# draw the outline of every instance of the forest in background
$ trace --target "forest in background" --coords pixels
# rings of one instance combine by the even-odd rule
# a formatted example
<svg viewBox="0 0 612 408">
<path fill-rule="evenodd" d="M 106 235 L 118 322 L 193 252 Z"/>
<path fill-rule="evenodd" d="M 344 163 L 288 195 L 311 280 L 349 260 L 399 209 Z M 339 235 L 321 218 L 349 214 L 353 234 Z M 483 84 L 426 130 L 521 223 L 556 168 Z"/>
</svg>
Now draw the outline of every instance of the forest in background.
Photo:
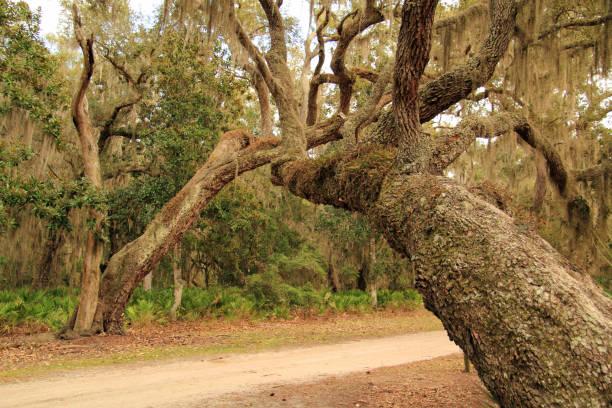
<svg viewBox="0 0 612 408">
<path fill-rule="evenodd" d="M 64 31 L 43 41 L 39 34 L 39 15 L 24 3 L 3 2 L 3 36 L 2 179 L 0 287 L 44 289 L 66 287 L 78 294 L 89 222 L 87 206 L 103 208 L 106 214 L 99 238 L 103 241 L 102 270 L 111 254 L 141 234 L 157 212 L 181 188 L 205 160 L 222 132 L 237 126 L 262 137 L 273 129 L 262 129 L 257 94 L 249 86 L 250 73 L 217 41 L 211 39 L 197 2 L 178 2 L 171 10 L 159 11 L 169 21 L 149 26 L 122 1 L 105 8 L 93 1 L 86 9 L 87 25 L 95 33 L 100 61 L 88 102 L 99 139 L 103 188 L 92 188 L 84 177 L 77 135 L 69 115 L 69 100 L 80 71 L 80 57 L 69 20 L 64 22 Z M 262 283 L 336 291 L 379 288 L 402 292 L 415 286 L 410 261 L 393 252 L 363 216 L 303 200 L 270 183 L 268 168 L 246 174 L 216 196 L 181 242 L 143 282 L 144 290 L 182 286 L 196 288 L 253 287 Z M 548 184 L 544 159 L 517 136 L 482 140 L 472 145 L 446 173 L 499 201 L 528 228 L 534 228 L 560 251 L 589 270 L 606 290 L 612 289 L 612 246 L 608 230 L 609 180 L 589 180 L 579 185 L 581 202 L 576 202 L 577 215 L 568 214 Z M 597 50 L 602 64 L 608 61 L 606 42 L 586 44 L 599 28 L 571 32 L 574 48 L 567 45 L 549 67 L 541 68 L 547 81 L 564 81 L 568 94 L 547 94 L 535 86 L 541 80 L 519 76 L 512 92 L 497 84 L 481 89 L 437 121 L 439 132 L 459 117 L 484 109 L 494 111 L 497 105 L 538 102 L 541 112 L 534 112 L 544 133 L 555 143 L 563 159 L 575 168 L 589 168 L 612 155 L 610 129 L 603 124 L 610 111 L 610 90 L 597 65 L 575 64 L 581 55 Z M 462 13 L 452 25 L 436 27 L 432 76 L 444 71 L 452 59 L 459 59 L 485 31 L 466 28 L 467 19 L 483 13 L 477 2 L 463 2 L 457 7 L 444 8 L 443 13 Z M 349 59 L 356 64 L 386 57 L 383 42 L 371 53 L 377 37 L 372 33 L 353 48 Z M 508 69 L 516 70 L 530 51 L 517 43 Z M 290 38 L 291 53 L 301 54 L 304 39 L 296 25 Z M 321 97 L 323 110 L 337 97 L 334 88 L 327 88 Z M 596 219 L 593 231 L 580 231 L 589 225 L 580 216 Z M 354 86 L 367 92 L 368 80 L 359 78 Z M 450 45 L 452 29 L 462 33 L 457 44 Z M 317 156 L 334 151 L 334 145 L 314 150 Z"/>
<path fill-rule="evenodd" d="M 88 107 L 100 132 L 103 189 L 93 189 L 84 176 L 77 136 L 70 117 L 69 102 L 80 67 L 80 55 L 74 47 L 72 26 L 66 26 L 62 35 L 49 37 L 45 43 L 39 34 L 39 14 L 24 3 L 3 3 L 4 38 L 13 40 L 4 50 L 4 73 L 13 77 L 3 85 L 2 146 L 2 170 L 6 188 L 2 191 L 0 285 L 4 291 L 2 317 L 5 323 L 24 322 L 38 315 L 29 308 L 47 296 L 26 290 L 68 288 L 49 293 L 49 304 L 37 311 L 40 319 L 56 330 L 60 320 L 66 318 L 79 291 L 88 227 L 88 205 L 108 212 L 99 236 L 105 243 L 101 266 L 122 246 L 139 236 L 164 203 L 174 196 L 205 160 L 222 132 L 236 125 L 260 135 L 257 98 L 248 88 L 248 75 L 237 70 L 226 50 L 208 39 L 205 26 L 195 20 L 199 16 L 174 16 L 174 26 L 154 40 L 144 39 L 151 30 L 128 8 L 128 2 L 119 2 L 106 13 L 92 6 L 90 17 L 97 27 L 116 17 L 136 23 L 102 29 L 109 44 L 126 34 L 136 41 L 128 49 L 111 51 L 101 44 L 101 66 L 94 78 L 97 85 Z M 196 225 L 183 239 L 179 248 L 168 254 L 142 284 L 144 291 L 160 289 L 161 301 L 139 305 L 144 315 L 170 311 L 164 289 L 176 287 L 212 289 L 212 299 L 193 313 L 214 312 L 211 302 L 221 309 L 226 301 L 224 288 L 246 289 L 253 305 L 243 298 L 236 314 L 279 308 L 277 315 L 288 316 L 287 304 L 315 309 L 332 303 L 329 292 L 384 289 L 395 293 L 395 301 L 402 302 L 404 292 L 415 287 L 409 261 L 394 253 L 380 236 L 371 230 L 365 218 L 328 206 L 316 206 L 269 183 L 269 170 L 263 169 L 243 176 L 222 192 L 201 215 Z M 354 304 L 356 310 L 367 308 L 373 299 L 364 296 Z M 120 26 L 136 28 L 134 33 L 112 32 Z M 143 63 L 141 52 L 157 53 Z M 70 293 L 72 298 L 55 301 L 53 293 L 64 299 Z M 412 301 L 417 293 L 407 292 L 406 297 Z M 34 75 L 41 83 L 29 83 Z M 333 309 L 345 311 L 342 303 Z M 11 291 L 22 287 L 20 294 Z"/>
<path fill-rule="evenodd" d="M 43 42 L 38 33 L 39 16 L 23 3 L 1 0 L 2 46 L 0 189 L 1 260 L 0 285 L 9 291 L 66 287 L 82 296 L 64 330 L 122 332 L 124 309 L 141 280 L 134 307 L 158 296 L 172 317 L 180 313 L 181 294 L 205 289 L 211 305 L 240 292 L 257 308 L 298 305 L 318 310 L 341 301 L 332 294 L 357 288 L 368 293 L 366 302 L 410 304 L 419 299 L 410 289 L 417 287 L 455 341 L 462 346 L 497 397 L 527 401 L 524 392 L 505 394 L 488 355 L 495 347 L 475 350 L 476 327 L 505 338 L 482 312 L 454 311 L 445 297 L 509 317 L 509 307 L 534 311 L 529 299 L 524 305 L 511 300 L 524 293 L 561 290 L 564 274 L 555 287 L 548 269 L 586 270 L 609 292 L 612 274 L 609 219 L 612 141 L 609 124 L 610 1 L 568 2 L 461 1 L 430 11 L 432 40 L 411 57 L 424 64 L 416 79 L 402 72 L 393 59 L 397 46 L 405 46 L 401 30 L 416 22 L 408 4 L 311 3 L 310 28 L 305 39 L 292 17 L 281 16 L 279 3 L 233 2 L 164 1 L 154 22 L 142 22 L 125 1 L 86 1 L 65 5 L 69 16 L 61 33 Z M 419 209 L 432 200 L 445 199 L 449 193 L 456 204 L 476 195 L 514 219 L 502 229 L 505 217 L 486 206 L 464 203 L 464 216 L 475 226 L 481 213 L 480 243 L 469 243 L 472 231 L 450 233 L 447 224 L 459 210 L 442 204 L 429 208 L 450 218 L 426 218 L 433 226 L 419 225 Z M 381 175 L 404 180 L 397 190 L 402 192 L 412 173 L 433 175 L 428 195 L 397 210 L 398 201 L 382 188 Z M 522 261 L 541 255 L 544 270 L 542 291 L 520 276 L 529 269 Z M 494 226 L 512 246 L 528 245 L 517 259 L 507 259 L 493 246 Z M 394 66 L 394 78 L 431 97 L 418 106 L 397 86 L 387 87 Z M 473 88 L 460 86 L 436 97 L 436 86 L 464 80 L 465 67 L 486 70 L 466 79 Z M 566 264 L 537 238 L 536 231 L 573 263 Z M 471 286 L 462 285 L 463 271 L 485 274 Z M 482 299 L 491 284 L 496 284 L 500 303 Z M 451 284 L 439 279 L 435 269 L 457 272 Z M 508 268 L 507 285 L 488 272 Z M 467 186 L 471 196 L 448 189 L 455 181 Z M 588 280 L 580 280 L 580 296 L 593 293 Z M 321 72 L 327 53 L 333 74 Z M 539 326 L 528 318 L 531 339 Z M 393 219 L 405 210 L 410 223 Z M 144 295 L 154 287 L 165 295 Z M 416 140 L 428 147 L 411 150 Z M 325 42 L 338 43 L 330 53 Z M 603 336 L 596 323 L 586 324 Z M 453 180 L 441 182 L 440 173 Z M 450 225 L 461 230 L 462 221 Z"/>
</svg>

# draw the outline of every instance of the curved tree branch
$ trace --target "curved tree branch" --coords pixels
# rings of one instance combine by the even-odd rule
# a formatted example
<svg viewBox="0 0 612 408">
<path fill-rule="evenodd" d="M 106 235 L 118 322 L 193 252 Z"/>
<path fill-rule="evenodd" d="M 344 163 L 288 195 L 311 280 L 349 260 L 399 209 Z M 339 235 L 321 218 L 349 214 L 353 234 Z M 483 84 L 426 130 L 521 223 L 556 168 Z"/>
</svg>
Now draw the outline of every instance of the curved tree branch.
<svg viewBox="0 0 612 408">
<path fill-rule="evenodd" d="M 356 144 L 358 141 L 358 133 L 360 128 L 376 114 L 381 107 L 380 102 L 384 95 L 387 86 L 391 81 L 395 63 L 391 59 L 380 74 L 377 73 L 376 81 L 373 87 L 369 98 L 362 108 L 357 111 L 352 113 L 347 119 L 340 131 L 344 140 L 351 144 Z"/>
<path fill-rule="evenodd" d="M 393 112 L 401 137 L 398 144 L 399 145 L 396 163 L 402 169 L 414 162 L 419 153 L 421 138 L 419 115 L 419 96 L 418 91 L 420 79 L 429 60 L 434 15 L 438 0 L 422 0 L 420 1 L 405 1 L 402 10 L 402 21 L 399 32 L 393 82 Z"/>
<path fill-rule="evenodd" d="M 514 32 L 515 20 L 517 9 L 514 0 L 492 0 L 490 9 L 492 18 L 488 34 L 478 53 L 463 64 L 452 69 L 435 80 L 431 81 L 419 89 L 420 107 L 419 115 L 421 123 L 428 122 L 437 115 L 464 98 L 476 89 L 488 82 L 493 74 L 498 62 L 505 53 Z"/>
<path fill-rule="evenodd" d="M 609 15 L 598 16 L 582 19 L 575 19 L 562 23 L 555 24 L 541 31 L 538 35 L 537 39 L 542 40 L 550 35 L 555 33 L 564 29 L 576 27 L 584 27 L 601 25 L 606 23 L 612 21 L 612 14 L 607 14 Z"/>
<path fill-rule="evenodd" d="M 497 114 L 484 118 L 468 117 L 453 129 L 442 134 L 433 150 L 429 165 L 429 171 L 433 174 L 442 174 L 443 170 L 456 160 L 477 138 L 484 138 L 488 139 L 510 133 L 515 132 L 530 146 L 542 154 L 546 161 L 551 179 L 562 195 L 566 195 L 568 183 L 568 173 L 561 157 L 552 144 L 535 130 L 523 115 L 507 112 Z"/>
<path fill-rule="evenodd" d="M 316 16 L 317 22 L 323 14 L 323 21 L 317 25 L 316 31 L 316 35 L 318 43 L 318 60 L 311 79 L 309 88 L 306 120 L 306 124 L 309 126 L 314 125 L 317 119 L 318 113 L 318 92 L 320 84 L 315 79 L 320 75 L 325 59 L 325 41 L 323 37 L 323 32 L 329 23 L 330 15 L 329 7 L 324 6 Z"/>
<path fill-rule="evenodd" d="M 331 60 L 330 66 L 335 75 L 339 78 L 340 100 L 339 111 L 347 115 L 350 105 L 350 101 L 352 94 L 352 87 L 354 82 L 354 78 L 345 66 L 345 61 L 346 53 L 350 44 L 357 35 L 371 26 L 384 21 L 384 17 L 381 11 L 375 5 L 374 0 L 366 0 L 366 4 L 364 9 L 357 9 L 344 17 L 338 26 L 337 30 L 339 38 Z"/>
</svg>

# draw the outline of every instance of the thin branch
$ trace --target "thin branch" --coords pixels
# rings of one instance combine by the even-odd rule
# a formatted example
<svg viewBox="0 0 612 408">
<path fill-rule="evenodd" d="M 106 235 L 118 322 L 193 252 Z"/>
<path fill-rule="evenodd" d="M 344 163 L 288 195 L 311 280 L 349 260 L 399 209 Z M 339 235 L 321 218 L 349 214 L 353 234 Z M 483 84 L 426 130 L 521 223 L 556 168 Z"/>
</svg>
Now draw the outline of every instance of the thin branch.
<svg viewBox="0 0 612 408">
<path fill-rule="evenodd" d="M 607 14 L 609 15 L 590 17 L 592 18 L 570 20 L 564 23 L 555 24 L 547 28 L 539 33 L 537 39 L 542 40 L 552 34 L 564 29 L 576 27 L 584 27 L 600 25 L 604 24 L 612 20 L 612 14 Z"/>
<path fill-rule="evenodd" d="M 343 18 L 338 26 L 337 31 L 339 38 L 331 60 L 330 66 L 334 74 L 340 78 L 339 86 L 340 92 L 340 102 L 338 111 L 347 114 L 350 106 L 350 102 L 354 78 L 347 69 L 345 65 L 345 59 L 348 48 L 355 37 L 369 27 L 384 21 L 384 17 L 381 11 L 375 5 L 374 0 L 366 0 L 366 5 L 364 9 L 357 9 Z"/>
<path fill-rule="evenodd" d="M 330 15 L 329 7 L 323 7 L 316 17 L 318 22 L 321 15 L 324 15 L 322 22 L 316 26 L 316 33 L 318 44 L 318 60 L 309 87 L 307 109 L 306 124 L 310 126 L 315 124 L 318 114 L 318 92 L 320 83 L 317 83 L 315 79 L 320 75 L 325 59 L 325 41 L 323 38 L 323 32 L 329 23 Z"/>
<path fill-rule="evenodd" d="M 432 158 L 429 164 L 429 170 L 435 174 L 440 174 L 452 163 L 478 138 L 491 138 L 503 135 L 514 131 L 529 145 L 543 155 L 546 161 L 551 179 L 562 195 L 566 196 L 568 183 L 568 173 L 561 157 L 552 144 L 535 130 L 524 116 L 514 113 L 504 112 L 484 118 L 466 118 L 455 128 L 442 134 L 433 150 Z"/>
<path fill-rule="evenodd" d="M 272 127 L 272 117 L 270 104 L 269 91 L 263 78 L 253 65 L 248 65 L 244 68 L 251 74 L 250 80 L 254 87 L 257 93 L 260 108 L 261 124 L 261 137 L 265 138 L 269 138 L 273 136 Z"/>
<path fill-rule="evenodd" d="M 251 41 L 249 37 L 236 17 L 233 2 L 230 6 L 230 10 L 228 14 L 228 18 L 233 26 L 233 30 L 236 35 L 238 40 L 249 56 L 255 64 L 257 69 L 262 76 L 268 88 L 274 95 L 279 92 L 280 87 L 271 72 L 265 59 L 259 50 Z"/>
<path fill-rule="evenodd" d="M 98 143 L 98 147 L 101 152 L 107 139 L 114 135 L 112 128 L 118 116 L 122 111 L 126 109 L 130 109 L 142 99 L 142 94 L 139 94 L 137 97 L 129 101 L 116 106 L 115 107 L 110 117 L 105 121 L 99 136 Z"/>
<path fill-rule="evenodd" d="M 368 121 L 381 109 L 380 102 L 384 95 L 387 85 L 391 82 L 394 65 L 394 61 L 392 60 L 387 63 L 382 72 L 378 75 L 377 80 L 373 87 L 369 98 L 362 108 L 352 114 L 346 121 L 340 131 L 344 139 L 353 144 L 357 144 L 359 137 L 358 132 L 364 125 Z"/>
<path fill-rule="evenodd" d="M 138 85 L 138 80 L 135 80 L 133 76 L 129 72 L 125 66 L 125 65 L 121 64 L 113 58 L 108 50 L 104 50 L 107 51 L 103 54 L 105 59 L 107 59 L 111 64 L 124 78 L 126 82 L 135 86 Z"/>
</svg>

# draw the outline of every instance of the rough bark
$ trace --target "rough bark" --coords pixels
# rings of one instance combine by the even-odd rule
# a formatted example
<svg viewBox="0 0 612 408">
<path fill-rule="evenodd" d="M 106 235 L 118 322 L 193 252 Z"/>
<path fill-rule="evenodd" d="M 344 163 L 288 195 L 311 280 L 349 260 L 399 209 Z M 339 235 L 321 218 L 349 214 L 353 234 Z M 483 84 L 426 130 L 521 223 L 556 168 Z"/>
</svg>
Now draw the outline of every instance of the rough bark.
<svg viewBox="0 0 612 408">
<path fill-rule="evenodd" d="M 473 195 L 454 181 L 439 176 L 424 174 L 380 176 L 388 173 L 392 159 L 381 152 L 363 150 L 358 156 L 298 163 L 301 171 L 283 182 L 293 193 L 310 200 L 364 213 L 378 227 L 395 250 L 410 258 L 415 267 L 417 287 L 423 296 L 425 305 L 441 319 L 450 336 L 467 354 L 487 387 L 504 407 L 580 406 L 607 407 L 612 400 L 612 301 L 581 271 L 567 261 L 544 240 L 513 221 L 509 216 Z"/>
<path fill-rule="evenodd" d="M 420 126 L 489 80 L 514 31 L 516 5 L 514 0 L 491 0 L 491 29 L 481 51 L 464 65 L 450 71 L 420 89 L 416 88 L 427 49 L 427 33 L 431 28 L 432 1 L 424 0 L 404 5 L 415 12 L 402 13 L 402 23 L 417 30 L 400 37 L 399 49 L 408 46 L 412 37 L 417 42 L 416 55 L 404 50 L 409 58 L 395 58 L 419 68 L 400 67 L 394 86 L 407 88 L 396 92 L 395 102 L 407 111 L 383 117 L 376 132 L 382 137 L 369 139 L 369 144 L 325 158 L 296 160 L 294 154 L 272 173 L 274 182 L 313 202 L 328 204 L 365 214 L 381 231 L 395 250 L 411 259 L 418 286 L 426 306 L 441 319 L 451 338 L 462 347 L 490 391 L 504 407 L 578 406 L 601 407 L 612 405 L 612 302 L 580 270 L 561 257 L 549 244 L 455 182 L 439 176 L 443 163 L 436 172 L 421 166 L 408 172 L 389 171 L 398 156 L 394 149 L 404 137 L 412 148 L 420 140 Z M 102 301 L 95 316 L 100 328 L 117 334 L 123 332 L 123 311 L 135 286 L 179 240 L 213 196 L 238 174 L 277 159 L 286 152 L 255 143 L 247 135 L 231 133 L 225 136 L 207 163 L 161 212 L 143 234 L 110 259 L 101 287 Z M 289 145 L 298 148 L 305 135 L 288 73 L 283 22 L 276 2 L 260 0 L 269 22 L 271 50 L 264 58 L 234 19 L 235 32 L 255 63 L 279 109 L 281 133 Z M 345 118 L 341 115 L 308 130 L 308 146 L 339 139 Z M 413 159 L 436 164 L 435 146 L 422 146 L 410 157 L 401 146 L 399 159 L 408 166 Z M 454 154 L 463 148 L 454 144 L 447 153 Z M 547 149 L 534 138 L 532 146 Z M 523 137 L 529 142 L 529 132 Z"/>
<path fill-rule="evenodd" d="M 387 180 L 373 212 L 391 245 L 397 250 L 411 257 L 417 268 L 417 287 L 423 295 L 426 307 L 441 319 L 451 338 L 466 352 L 487 387 L 504 407 L 573 406 L 605 407 L 612 402 L 612 301 L 586 276 L 567 261 L 539 236 L 524 230 L 501 211 L 469 194 L 465 189 L 448 179 L 427 175 L 414 175 Z"/>
</svg>

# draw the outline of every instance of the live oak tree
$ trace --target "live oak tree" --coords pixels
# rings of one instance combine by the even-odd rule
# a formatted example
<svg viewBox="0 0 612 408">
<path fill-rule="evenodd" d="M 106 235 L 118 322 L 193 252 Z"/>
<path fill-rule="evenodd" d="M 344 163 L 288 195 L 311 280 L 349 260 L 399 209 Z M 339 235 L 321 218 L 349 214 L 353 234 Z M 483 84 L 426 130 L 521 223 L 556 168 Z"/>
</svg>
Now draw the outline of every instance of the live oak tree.
<svg viewBox="0 0 612 408">
<path fill-rule="evenodd" d="M 163 9 L 159 20 L 153 28 L 138 26 L 130 30 L 124 30 L 132 21 L 127 1 L 110 3 L 84 2 L 81 13 L 76 3 L 70 7 L 73 18 L 74 37 L 85 58 L 82 72 L 73 101 L 72 115 L 80 142 L 85 176 L 109 195 L 110 207 L 107 212 L 91 212 L 96 225 L 88 234 L 83 271 L 79 306 L 63 330 L 62 336 L 69 336 L 71 331 L 89 333 L 98 303 L 100 267 L 104 252 L 112 254 L 125 244 L 125 239 L 146 224 L 150 211 L 156 212 L 163 202 L 176 193 L 176 186 L 184 183 L 194 171 L 192 167 L 202 159 L 210 144 L 216 140 L 220 121 L 226 126 L 233 123 L 227 118 L 239 111 L 229 100 L 241 90 L 228 75 L 212 69 L 214 62 L 200 63 L 209 47 L 203 40 L 202 22 L 182 21 L 178 24 L 172 10 Z M 131 200 L 140 203 L 137 214 L 124 205 Z M 229 106 L 224 113 L 212 109 L 224 103 Z M 104 244 L 105 223 L 108 227 L 108 247 Z M 92 29 L 98 32 L 97 37 L 90 33 Z M 133 194 L 126 198 L 126 190 Z M 91 83 L 97 84 L 92 91 Z"/>
<path fill-rule="evenodd" d="M 450 20 L 434 22 L 437 0 L 406 1 L 396 7 L 367 0 L 342 16 L 335 14 L 339 9 L 328 2 L 313 7 L 319 51 L 308 57 L 319 59 L 310 79 L 297 80 L 290 65 L 285 20 L 280 12 L 281 2 L 259 0 L 265 24 L 265 38 L 254 43 L 241 22 L 243 12 L 231 2 L 180 2 L 205 11 L 212 26 L 236 56 L 237 63 L 253 71 L 258 82 L 263 123 L 269 123 L 268 91 L 278 114 L 278 137 L 257 138 L 239 129 L 224 134 L 204 165 L 161 210 L 140 236 L 112 255 L 102 277 L 92 330 L 123 333 L 123 309 L 137 285 L 187 232 L 211 199 L 228 183 L 243 173 L 270 163 L 272 181 L 300 197 L 362 214 L 380 231 L 395 250 L 409 258 L 415 267 L 416 283 L 426 306 L 441 319 L 451 339 L 467 353 L 484 383 L 502 406 L 609 406 L 612 401 L 612 302 L 583 271 L 560 255 L 551 245 L 497 207 L 499 203 L 483 190 L 478 197 L 456 181 L 442 174 L 478 138 L 507 137 L 514 133 L 544 157 L 549 176 L 561 195 L 575 200 L 575 181 L 596 174 L 610 175 L 609 157 L 593 168 L 569 170 L 553 146 L 530 122 L 527 110 L 513 104 L 484 116 L 467 116 L 449 131 L 433 133 L 427 123 L 489 83 L 512 41 L 538 41 L 538 35 L 525 35 L 516 16 L 531 10 L 529 1 L 495 0 L 479 5 L 490 24 L 483 43 L 465 50 L 466 59 L 452 67 L 453 53 L 442 53 L 442 72 L 427 72 L 434 27 L 450 24 Z M 351 44 L 385 21 L 385 17 L 399 22 L 395 57 L 377 71 L 350 68 L 345 61 Z M 554 23 L 539 33 L 558 32 L 571 27 L 597 27 L 607 39 L 610 9 L 593 2 L 600 15 L 584 15 L 562 8 Z M 335 113 L 328 115 L 318 107 L 320 86 L 326 83 L 335 83 L 337 94 Z M 358 74 L 373 81 L 368 97 L 355 108 L 353 98 Z M 342 139 L 341 147 L 330 155 L 308 155 L 309 149 Z M 324 73 L 325 43 L 335 43 L 330 63 L 331 73 Z M 535 3 L 547 10 L 555 5 L 544 1 Z M 336 25 L 334 34 L 327 30 L 331 20 Z M 594 41 L 608 47 L 598 36 Z"/>
</svg>

